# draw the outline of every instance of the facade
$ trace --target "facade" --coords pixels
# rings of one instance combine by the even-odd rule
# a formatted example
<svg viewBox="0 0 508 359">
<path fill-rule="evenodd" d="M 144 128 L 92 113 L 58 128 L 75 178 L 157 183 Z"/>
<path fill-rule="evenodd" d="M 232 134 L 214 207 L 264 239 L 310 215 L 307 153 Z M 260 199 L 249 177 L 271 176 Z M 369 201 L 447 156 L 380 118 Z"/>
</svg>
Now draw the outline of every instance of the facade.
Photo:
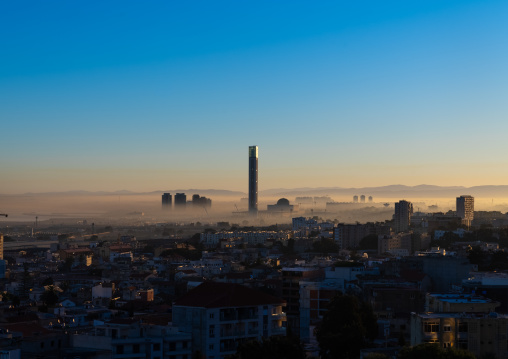
<svg viewBox="0 0 508 359">
<path fill-rule="evenodd" d="M 300 282 L 300 331 L 299 333 L 301 341 L 308 342 L 315 338 L 314 330 L 316 326 L 322 319 L 327 306 L 332 299 L 337 295 L 344 292 L 344 280 L 329 278 L 321 281 Z"/>
<path fill-rule="evenodd" d="M 186 206 L 187 198 L 185 193 L 176 193 L 175 196 L 174 200 L 175 204 L 175 207 L 184 207 Z"/>
<path fill-rule="evenodd" d="M 285 324 L 286 316 L 282 311 L 283 301 L 278 298 L 238 284 L 210 282 L 205 282 L 187 293 L 173 304 L 173 324 L 185 331 L 192 334 L 193 342 L 193 352 L 207 359 L 222 359 L 236 353 L 238 345 L 245 341 L 252 340 L 259 340 L 275 335 L 286 335 Z"/>
<path fill-rule="evenodd" d="M 334 229 L 333 233 L 334 239 L 336 243 L 340 249 L 351 249 L 358 248 L 361 240 L 366 236 L 374 234 L 377 235 L 386 235 L 390 234 L 390 230 L 389 226 L 382 225 L 370 223 L 362 224 L 349 224 L 339 223 Z"/>
<path fill-rule="evenodd" d="M 172 195 L 169 193 L 164 193 L 162 196 L 162 208 L 165 209 L 171 208 L 172 204 Z"/>
<path fill-rule="evenodd" d="M 413 213 L 413 207 L 412 203 L 404 200 L 395 203 L 395 212 L 393 217 L 394 221 L 394 232 L 398 233 L 408 231 L 410 227 L 411 223 L 411 217 Z"/>
<path fill-rule="evenodd" d="M 389 253 L 399 256 L 408 256 L 413 253 L 412 238 L 412 233 L 397 233 L 399 234 L 387 235 L 380 235 L 378 238 L 378 254 Z"/>
<path fill-rule="evenodd" d="M 469 350 L 478 357 L 490 354 L 497 358 L 506 358 L 508 354 L 507 345 L 507 340 L 508 316 L 498 314 L 494 312 L 488 314 L 484 313 L 433 313 L 411 314 L 411 344 L 412 346 L 424 343 L 435 343 L 445 348 L 454 347 Z"/>
<path fill-rule="evenodd" d="M 253 215 L 257 215 L 258 209 L 258 146 L 250 146 L 249 149 L 249 212 Z"/>
<path fill-rule="evenodd" d="M 212 200 L 203 196 L 201 198 L 199 194 L 194 194 L 192 197 L 192 203 L 193 207 L 201 207 L 210 208 L 212 203 Z"/>
<path fill-rule="evenodd" d="M 461 218 L 462 224 L 467 226 L 469 228 L 474 217 L 474 197 L 467 195 L 463 195 L 456 198 L 456 209 L 457 217 Z"/>
<path fill-rule="evenodd" d="M 177 328 L 169 326 L 148 325 L 144 325 L 129 319 L 118 319 L 95 327 L 93 331 L 86 334 L 76 334 L 71 337 L 71 344 L 73 348 L 78 349 L 84 348 L 106 350 L 111 353 L 110 358 L 117 359 L 125 358 L 136 359 L 191 359 L 191 335 L 186 333 L 179 332 Z"/>
<path fill-rule="evenodd" d="M 336 243 L 340 249 L 349 249 L 358 248 L 360 241 L 366 236 L 371 233 L 370 229 L 367 225 L 359 224 L 347 224 L 339 223 L 335 229 L 334 227 L 334 239 Z"/>
<path fill-rule="evenodd" d="M 497 307 L 499 307 L 500 303 L 484 297 L 472 294 L 456 293 L 426 293 L 425 310 L 427 312 L 437 312 L 460 313 L 488 313 L 495 312 Z"/>
<path fill-rule="evenodd" d="M 286 303 L 287 325 L 291 327 L 293 334 L 299 335 L 300 331 L 300 283 L 304 281 L 309 281 L 324 277 L 324 273 L 321 269 L 301 267 L 286 267 L 282 269 L 282 296 Z"/>
</svg>

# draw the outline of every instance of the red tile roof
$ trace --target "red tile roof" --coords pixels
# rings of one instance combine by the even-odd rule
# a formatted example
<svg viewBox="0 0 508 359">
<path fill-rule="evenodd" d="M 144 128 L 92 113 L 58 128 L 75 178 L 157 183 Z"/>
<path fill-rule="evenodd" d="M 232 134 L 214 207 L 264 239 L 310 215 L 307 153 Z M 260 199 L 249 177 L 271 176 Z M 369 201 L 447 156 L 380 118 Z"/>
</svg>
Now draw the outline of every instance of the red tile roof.
<svg viewBox="0 0 508 359">
<path fill-rule="evenodd" d="M 238 307 L 247 306 L 270 305 L 280 305 L 286 302 L 281 299 L 253 289 L 238 284 L 210 282 L 204 282 L 197 287 L 189 291 L 187 294 L 175 301 L 174 305 L 179 306 L 201 307 L 208 308 Z"/>
</svg>

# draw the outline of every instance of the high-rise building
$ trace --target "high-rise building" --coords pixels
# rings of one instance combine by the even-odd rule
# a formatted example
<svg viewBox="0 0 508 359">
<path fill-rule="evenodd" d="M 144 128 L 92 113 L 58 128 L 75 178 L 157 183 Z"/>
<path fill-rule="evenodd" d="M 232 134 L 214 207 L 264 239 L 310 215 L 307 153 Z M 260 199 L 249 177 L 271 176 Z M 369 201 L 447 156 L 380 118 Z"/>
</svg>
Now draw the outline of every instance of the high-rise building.
<svg viewBox="0 0 508 359">
<path fill-rule="evenodd" d="M 184 193 L 176 193 L 174 203 L 175 201 L 175 207 L 185 207 L 186 205 L 186 194 Z"/>
<path fill-rule="evenodd" d="M 471 223 L 474 218 L 474 197 L 467 195 L 463 195 L 456 198 L 456 209 L 457 217 L 461 218 L 462 223 L 468 227 L 470 227 Z"/>
<path fill-rule="evenodd" d="M 3 260 L 4 256 L 4 237 L 2 233 L 0 233 L 0 260 Z"/>
<path fill-rule="evenodd" d="M 395 204 L 395 212 L 393 217 L 394 221 L 394 231 L 397 233 L 406 231 L 409 229 L 411 222 L 410 220 L 413 213 L 413 207 L 412 203 L 404 200 L 402 200 Z"/>
<path fill-rule="evenodd" d="M 169 193 L 164 193 L 162 196 L 162 207 L 166 209 L 169 208 L 171 208 L 172 204 L 172 195 Z"/>
<path fill-rule="evenodd" d="M 202 197 L 198 194 L 194 194 L 192 197 L 192 205 L 196 207 L 211 207 L 211 199 L 204 197 L 205 196 Z"/>
<path fill-rule="evenodd" d="M 257 215 L 258 207 L 258 146 L 249 146 L 249 212 L 254 215 Z"/>
</svg>

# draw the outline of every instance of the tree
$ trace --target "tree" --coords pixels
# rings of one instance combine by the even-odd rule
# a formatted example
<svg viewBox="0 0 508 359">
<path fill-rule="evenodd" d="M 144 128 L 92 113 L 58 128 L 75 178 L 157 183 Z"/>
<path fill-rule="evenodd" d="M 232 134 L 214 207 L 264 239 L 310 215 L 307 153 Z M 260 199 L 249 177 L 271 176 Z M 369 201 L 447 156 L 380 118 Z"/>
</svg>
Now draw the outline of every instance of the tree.
<svg viewBox="0 0 508 359">
<path fill-rule="evenodd" d="M 348 295 L 338 295 L 330 302 L 324 315 L 323 320 L 320 326 L 317 330 L 316 337 L 320 345 L 320 354 L 322 359 L 342 358 L 346 359 L 358 357 L 360 349 L 366 346 L 369 339 L 373 339 L 375 332 L 373 329 L 376 325 L 376 319 L 374 314 L 369 306 L 360 302 L 356 297 Z"/>
<path fill-rule="evenodd" d="M 46 278 L 42 281 L 42 285 L 44 286 L 53 285 L 54 283 L 53 279 L 52 277 L 48 277 Z"/>
<path fill-rule="evenodd" d="M 59 299 L 54 286 L 50 285 L 41 296 L 41 299 L 46 306 L 51 307 L 58 303 L 58 299 Z"/>
<path fill-rule="evenodd" d="M 334 240 L 330 238 L 322 238 L 318 241 L 312 243 L 314 244 L 312 244 L 314 252 L 319 252 L 324 254 L 333 253 L 337 253 L 338 251 L 338 247 Z"/>
<path fill-rule="evenodd" d="M 262 341 L 249 341 L 242 344 L 237 348 L 237 353 L 232 357 L 236 359 L 257 359 L 261 358 L 266 359 L 305 359 L 306 355 L 303 346 L 297 337 L 291 336 L 273 336 L 269 338 L 263 338 Z"/>
<path fill-rule="evenodd" d="M 375 234 L 370 234 L 362 238 L 359 244 L 359 248 L 363 250 L 374 249 L 378 250 L 378 236 Z"/>
<path fill-rule="evenodd" d="M 466 350 L 461 349 L 451 348 L 445 349 L 440 346 L 436 344 L 421 344 L 411 347 L 405 347 L 399 352 L 398 359 L 426 359 L 430 358 L 435 359 L 475 359 L 474 354 Z"/>
</svg>

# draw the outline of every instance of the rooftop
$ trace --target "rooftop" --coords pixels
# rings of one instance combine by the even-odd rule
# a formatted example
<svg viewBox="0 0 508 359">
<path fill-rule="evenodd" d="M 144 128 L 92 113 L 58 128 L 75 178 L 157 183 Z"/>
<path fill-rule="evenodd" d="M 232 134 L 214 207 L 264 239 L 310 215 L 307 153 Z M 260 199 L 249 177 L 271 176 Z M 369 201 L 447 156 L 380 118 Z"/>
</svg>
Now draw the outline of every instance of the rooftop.
<svg viewBox="0 0 508 359">
<path fill-rule="evenodd" d="M 175 301 L 174 306 L 181 306 L 200 307 L 209 308 L 236 307 L 266 305 L 280 305 L 286 303 L 281 299 L 264 293 L 238 284 L 210 282 L 205 282 L 197 287 L 189 291 L 186 295 Z"/>
</svg>

